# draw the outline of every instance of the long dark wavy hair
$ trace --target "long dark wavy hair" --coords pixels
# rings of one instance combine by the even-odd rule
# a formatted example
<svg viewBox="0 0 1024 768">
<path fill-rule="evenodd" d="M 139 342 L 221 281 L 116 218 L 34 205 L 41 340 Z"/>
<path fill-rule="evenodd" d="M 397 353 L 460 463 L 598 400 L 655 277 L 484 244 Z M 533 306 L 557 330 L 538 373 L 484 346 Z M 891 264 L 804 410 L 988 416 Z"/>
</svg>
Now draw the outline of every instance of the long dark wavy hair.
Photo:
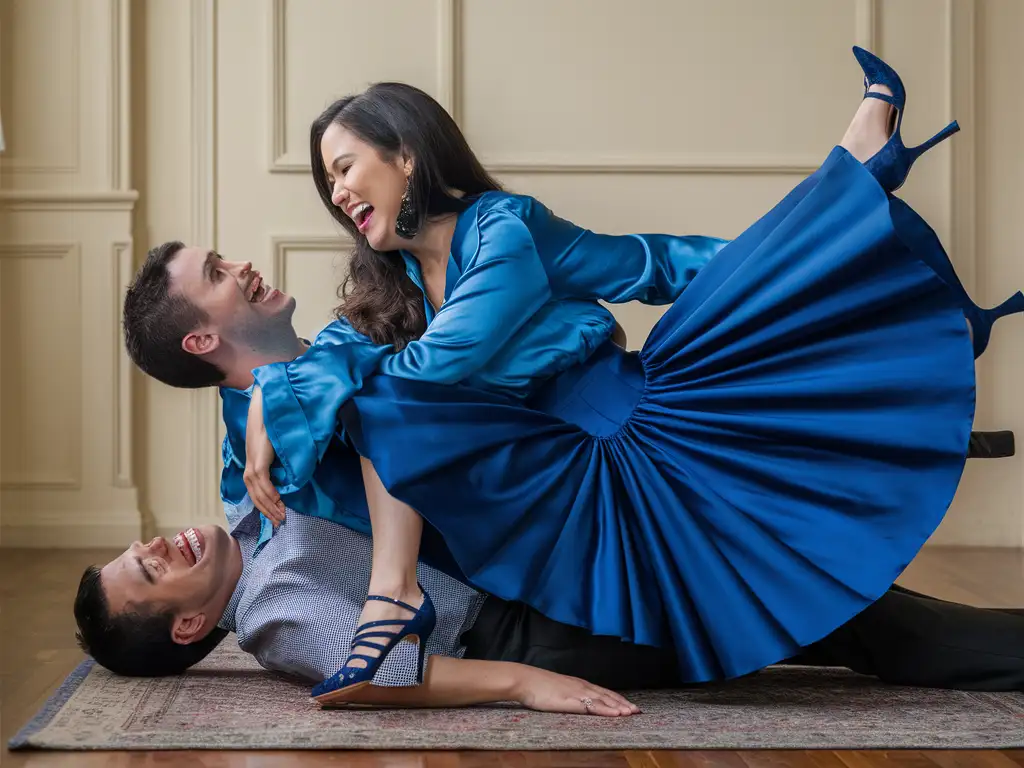
<svg viewBox="0 0 1024 768">
<path fill-rule="evenodd" d="M 340 125 L 377 150 L 387 162 L 403 154 L 413 159 L 413 169 L 409 182 L 409 194 L 419 229 L 430 218 L 462 211 L 470 202 L 455 195 L 460 191 L 467 197 L 502 188 L 480 164 L 454 120 L 431 96 L 410 85 L 399 83 L 377 83 L 359 95 L 344 97 L 330 105 L 310 126 L 311 169 L 318 194 L 331 216 L 349 233 L 355 242 L 346 279 L 339 288 L 340 305 L 335 309 L 335 316 L 347 318 L 353 327 L 379 344 L 392 344 L 397 351 L 422 334 L 426 326 L 422 294 L 406 273 L 403 260 L 398 252 L 379 252 L 373 249 L 344 211 L 332 204 L 332 190 L 321 156 L 321 140 L 330 124 Z"/>
</svg>

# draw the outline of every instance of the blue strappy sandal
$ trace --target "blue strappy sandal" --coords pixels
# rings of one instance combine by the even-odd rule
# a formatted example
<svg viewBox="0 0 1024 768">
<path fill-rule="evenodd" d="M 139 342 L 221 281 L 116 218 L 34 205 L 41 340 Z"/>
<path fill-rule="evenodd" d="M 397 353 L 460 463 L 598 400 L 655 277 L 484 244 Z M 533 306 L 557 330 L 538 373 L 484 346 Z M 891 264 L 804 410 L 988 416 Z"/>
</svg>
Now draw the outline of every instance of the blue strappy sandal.
<svg viewBox="0 0 1024 768">
<path fill-rule="evenodd" d="M 418 642 L 417 683 L 422 683 L 425 658 L 426 642 L 436 626 L 436 612 L 432 600 L 421 585 L 423 604 L 418 608 L 392 598 L 378 595 L 368 595 L 367 600 L 387 602 L 401 607 L 413 613 L 410 619 L 391 619 L 366 622 L 358 627 L 351 646 L 352 652 L 345 664 L 339 671 L 313 688 L 311 696 L 321 704 L 329 704 L 335 701 L 344 701 L 349 694 L 371 683 L 377 671 L 390 651 L 402 640 Z M 360 647 L 380 650 L 378 657 L 354 652 Z M 351 662 L 356 659 L 364 660 L 366 664 L 361 667 L 351 666 Z M 387 626 L 400 626 L 399 631 L 375 629 Z M 387 643 L 374 642 L 367 638 L 387 638 Z"/>
</svg>

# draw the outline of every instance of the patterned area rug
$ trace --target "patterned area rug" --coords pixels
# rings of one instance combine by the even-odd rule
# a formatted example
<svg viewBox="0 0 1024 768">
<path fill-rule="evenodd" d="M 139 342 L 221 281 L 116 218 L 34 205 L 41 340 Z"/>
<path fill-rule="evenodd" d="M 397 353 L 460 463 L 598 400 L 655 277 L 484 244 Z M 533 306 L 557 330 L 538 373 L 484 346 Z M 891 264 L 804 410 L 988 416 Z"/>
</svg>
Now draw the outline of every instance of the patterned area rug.
<svg viewBox="0 0 1024 768">
<path fill-rule="evenodd" d="M 995 748 L 1024 747 L 1024 694 L 988 694 L 888 687 L 845 671 L 779 667 L 730 684 L 678 691 L 637 693 L 630 697 L 644 710 L 640 716 L 618 719 L 537 713 L 506 705 L 456 710 L 320 710 L 309 697 L 309 686 L 265 672 L 229 641 L 184 677 L 164 679 L 125 679 L 85 662 L 67 680 L 39 714 L 10 744 L 12 749 L 90 750 L 237 749 L 433 749 L 502 750 L 623 749 L 706 749 Z"/>
</svg>

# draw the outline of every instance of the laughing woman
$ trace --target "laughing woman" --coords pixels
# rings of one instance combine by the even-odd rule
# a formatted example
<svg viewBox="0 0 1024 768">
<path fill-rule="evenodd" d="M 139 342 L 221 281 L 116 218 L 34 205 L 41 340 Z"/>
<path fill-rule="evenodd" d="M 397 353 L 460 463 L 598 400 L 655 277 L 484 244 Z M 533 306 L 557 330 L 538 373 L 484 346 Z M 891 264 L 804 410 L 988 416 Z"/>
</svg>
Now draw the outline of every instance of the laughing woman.
<svg viewBox="0 0 1024 768">
<path fill-rule="evenodd" d="M 416 585 L 415 568 L 423 517 L 440 532 L 463 572 L 477 586 L 504 599 L 522 601 L 558 621 L 640 644 L 675 648 L 683 678 L 694 682 L 734 677 L 785 659 L 855 616 L 889 587 L 941 520 L 956 490 L 965 460 L 974 412 L 974 358 L 984 350 L 995 318 L 1024 309 L 1020 292 L 997 310 L 981 310 L 967 297 L 933 231 L 894 193 L 920 153 L 957 130 L 953 123 L 920 148 L 907 149 L 899 138 L 906 93 L 896 73 L 867 51 L 854 49 L 865 73 L 865 97 L 843 139 L 820 168 L 734 241 L 662 235 L 601 236 L 557 217 L 535 199 L 504 193 L 484 172 L 448 114 L 423 92 L 398 84 L 380 85 L 330 106 L 310 130 L 314 178 L 324 205 L 357 241 L 341 316 L 374 343 L 352 343 L 352 333 L 330 325 L 300 359 L 258 369 L 248 432 L 249 491 L 265 515 L 276 516 L 276 494 L 305 484 L 334 431 L 341 430 L 362 456 L 375 542 L 370 595 L 350 660 L 316 692 L 335 699 L 370 681 L 381 658 L 401 639 L 425 638 L 433 626 L 432 602 Z M 672 304 L 637 354 L 609 342 L 615 321 L 597 301 Z M 280 460 L 276 490 L 268 480 L 273 457 Z"/>
</svg>

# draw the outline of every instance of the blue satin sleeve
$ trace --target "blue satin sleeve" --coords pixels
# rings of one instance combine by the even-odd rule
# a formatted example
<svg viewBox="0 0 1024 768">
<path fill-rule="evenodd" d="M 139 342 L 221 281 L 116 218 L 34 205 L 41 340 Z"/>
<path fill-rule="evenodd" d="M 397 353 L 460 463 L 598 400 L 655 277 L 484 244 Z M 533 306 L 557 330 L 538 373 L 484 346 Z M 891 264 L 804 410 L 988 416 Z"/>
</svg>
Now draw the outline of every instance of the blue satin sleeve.
<svg viewBox="0 0 1024 768">
<path fill-rule="evenodd" d="M 505 210 L 490 210 L 480 216 L 478 250 L 424 334 L 397 353 L 384 357 L 380 372 L 397 377 L 446 384 L 458 383 L 483 368 L 552 296 L 546 272 L 530 230 L 520 218 Z"/>
<path fill-rule="evenodd" d="M 569 248 L 560 253 L 550 271 L 552 282 L 577 298 L 595 298 L 611 303 L 635 301 L 650 305 L 662 305 L 674 302 L 696 275 L 729 241 L 709 236 L 681 236 L 657 234 L 605 235 L 587 231 Z"/>
<path fill-rule="evenodd" d="M 253 370 L 256 383 L 262 390 L 264 423 L 278 460 L 271 469 L 271 478 L 280 494 L 294 492 L 309 482 L 338 428 L 337 422 L 338 410 L 361 387 L 365 378 L 373 373 L 391 347 L 373 344 L 343 321 L 336 321 L 326 328 L 304 354 L 289 362 L 266 365 Z"/>
</svg>

